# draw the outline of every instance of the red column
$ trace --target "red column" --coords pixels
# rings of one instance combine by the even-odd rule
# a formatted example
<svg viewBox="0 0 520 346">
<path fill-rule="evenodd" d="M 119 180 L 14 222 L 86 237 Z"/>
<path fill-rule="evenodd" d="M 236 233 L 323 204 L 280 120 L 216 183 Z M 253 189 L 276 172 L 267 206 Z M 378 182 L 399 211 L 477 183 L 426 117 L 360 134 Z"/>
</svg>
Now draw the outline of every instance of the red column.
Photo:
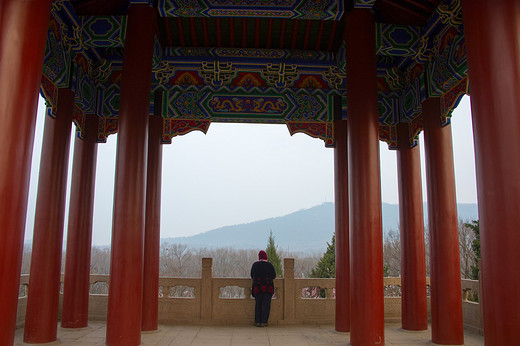
<svg viewBox="0 0 520 346">
<path fill-rule="evenodd" d="M 518 217 L 520 213 L 520 55 L 519 43 L 520 39 L 520 3 L 515 0 L 502 0 L 490 2 L 480 0 L 462 1 L 464 16 L 464 27 L 466 35 L 467 55 L 469 68 L 476 167 L 482 264 L 482 293 L 484 336 L 486 345 L 516 345 L 520 339 L 520 302 L 515 295 L 520 289 L 520 233 L 518 227 Z"/>
<path fill-rule="evenodd" d="M 401 249 L 402 324 L 403 329 L 410 330 L 424 330 L 428 329 L 425 253 L 424 228 L 420 157 L 419 146 L 410 147 L 409 138 L 409 125 L 404 123 L 397 126 L 398 138 L 397 164 L 398 168 L 400 233 Z"/>
<path fill-rule="evenodd" d="M 335 331 L 346 332 L 350 331 L 350 271 L 349 248 L 349 225 L 348 182 L 348 152 L 347 129 L 347 121 L 341 119 L 341 109 L 336 109 L 334 128 L 335 136 L 334 162 L 335 192 L 335 232 L 336 256 L 335 260 L 336 266 L 336 295 L 335 326 Z"/>
<path fill-rule="evenodd" d="M 37 201 L 36 206 L 29 286 L 24 334 L 24 342 L 31 343 L 42 343 L 56 340 L 57 334 L 61 265 L 67 177 L 70 142 L 71 124 L 74 102 L 74 93 L 69 89 L 59 89 L 57 111 L 56 118 L 46 117 L 45 122 L 39 176 Z"/>
<path fill-rule="evenodd" d="M 355 10 L 347 14 L 346 23 L 347 100 L 348 104 L 348 139 L 349 149 L 348 154 L 349 180 L 350 256 L 351 277 L 356 279 L 351 281 L 351 336 L 350 340 L 352 345 L 376 345 L 384 344 L 384 310 L 382 242 L 381 195 L 379 160 L 379 131 L 376 76 L 375 45 L 375 24 L 373 14 L 368 10 Z"/>
<path fill-rule="evenodd" d="M 5 0 L 0 2 L 0 135 L 2 142 L 0 150 L 0 209 L 0 344 L 6 345 L 14 342 L 22 254 L 34 133 L 39 88 L 48 26 L 50 14 L 51 1 L 35 0 L 31 1 Z"/>
<path fill-rule="evenodd" d="M 111 272 L 109 292 L 106 341 L 108 345 L 139 345 L 141 338 L 141 321 L 143 290 L 143 258 L 145 202 L 148 134 L 148 115 L 150 100 L 151 73 L 155 24 L 155 10 L 147 5 L 132 5 L 129 9 L 123 63 L 121 90 L 114 199 L 113 225 L 111 255 Z"/>
<path fill-rule="evenodd" d="M 93 208 L 97 151 L 97 127 L 98 123 L 96 115 L 87 115 L 86 126 L 83 139 L 76 137 L 75 141 L 69 210 L 69 216 L 67 238 L 65 275 L 61 324 L 65 328 L 77 328 L 86 327 L 88 323 L 88 311 L 90 280 L 90 263 L 92 236 Z"/>
<path fill-rule="evenodd" d="M 143 298 L 142 329 L 144 331 L 158 330 L 158 305 L 159 271 L 160 233 L 161 190 L 162 156 L 162 147 L 161 143 L 162 135 L 162 116 L 149 116 L 148 161 L 147 171 L 146 204 L 145 243 L 144 249 Z"/>
<path fill-rule="evenodd" d="M 431 319 L 432 341 L 438 344 L 448 344 L 457 345 L 464 344 L 459 246 L 457 210 L 456 200 L 451 126 L 442 127 L 440 120 L 440 98 L 429 98 L 423 102 L 424 129 L 428 202 L 428 220 L 430 236 L 430 267 L 431 301 Z"/>
</svg>

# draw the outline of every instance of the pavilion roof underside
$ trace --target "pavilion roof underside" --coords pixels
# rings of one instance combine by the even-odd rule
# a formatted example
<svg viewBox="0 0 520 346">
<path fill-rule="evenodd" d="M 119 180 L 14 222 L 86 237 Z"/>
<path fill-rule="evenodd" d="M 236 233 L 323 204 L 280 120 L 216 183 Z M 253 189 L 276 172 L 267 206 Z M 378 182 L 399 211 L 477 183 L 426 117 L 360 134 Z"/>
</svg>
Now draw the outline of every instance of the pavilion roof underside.
<svg viewBox="0 0 520 346">
<path fill-rule="evenodd" d="M 425 26 L 427 22 L 441 1 L 442 0 L 377 0 L 373 6 L 377 21 L 383 23 L 418 26 Z M 125 15 L 130 2 L 129 0 L 70 0 L 73 6 L 77 15 L 82 16 L 86 15 L 89 16 Z M 356 0 L 346 0 L 344 6 L 348 9 L 353 8 L 356 4 Z M 250 1 L 246 3 L 258 6 L 261 4 L 267 4 L 267 1 Z M 155 3 L 157 8 L 160 3 Z M 241 1 L 235 1 L 237 5 Z M 373 1 L 365 1 L 370 4 Z M 274 1 L 273 2 L 280 3 L 280 1 Z"/>
<path fill-rule="evenodd" d="M 467 72 L 460 0 L 354 0 L 350 1 L 328 0 L 315 1 L 289 0 L 264 1 L 260 0 L 158 0 L 153 3 L 157 11 L 157 32 L 154 49 L 151 102 L 150 113 L 160 114 L 164 119 L 163 140 L 168 143 L 172 137 L 196 130 L 207 131 L 211 122 L 250 122 L 287 124 L 291 133 L 302 132 L 324 140 L 327 146 L 334 146 L 333 113 L 340 108 L 345 119 L 348 115 L 348 102 L 345 98 L 345 60 L 344 41 L 345 13 L 355 8 L 372 8 L 376 18 L 376 43 L 380 123 L 380 139 L 386 141 L 392 149 L 397 146 L 396 125 L 401 122 L 410 122 L 410 142 L 412 146 L 422 128 L 421 103 L 426 97 L 437 96 L 442 98 L 443 123 L 448 123 L 452 110 L 467 91 Z M 126 13 L 130 3 L 149 3 L 144 1 L 63 0 L 54 2 L 41 89 L 48 103 L 48 115 L 55 116 L 58 88 L 70 86 L 76 93 L 75 122 L 81 137 L 87 113 L 99 116 L 98 140 L 104 141 L 109 134 L 117 132 L 119 93 L 127 18 Z"/>
</svg>

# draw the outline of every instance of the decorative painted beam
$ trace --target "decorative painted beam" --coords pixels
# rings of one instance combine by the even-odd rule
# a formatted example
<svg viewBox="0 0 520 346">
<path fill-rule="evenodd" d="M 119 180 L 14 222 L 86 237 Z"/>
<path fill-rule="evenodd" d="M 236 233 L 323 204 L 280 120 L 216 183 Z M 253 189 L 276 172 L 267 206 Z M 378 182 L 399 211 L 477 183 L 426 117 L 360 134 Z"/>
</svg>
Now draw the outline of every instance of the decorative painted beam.
<svg viewBox="0 0 520 346">
<path fill-rule="evenodd" d="M 167 119 L 163 119 L 163 133 L 162 142 L 166 144 L 170 144 L 173 137 L 184 135 L 191 132 L 196 131 L 200 131 L 206 134 L 212 121 L 198 120 L 185 120 Z"/>
<path fill-rule="evenodd" d="M 267 18 L 267 46 L 274 44 L 268 32 L 274 29 L 273 18 L 281 18 L 279 31 L 287 31 L 294 27 L 289 20 L 297 19 L 305 37 L 313 35 L 311 25 L 319 31 L 323 30 L 324 20 L 333 20 L 336 25 L 344 11 L 344 0 L 326 0 L 319 3 L 299 0 L 281 0 L 269 5 L 254 5 L 248 0 L 229 1 L 225 0 L 157 0 L 158 11 L 165 17 L 176 17 L 174 21 L 164 20 L 164 27 L 167 32 L 164 41 L 173 44 L 170 30 L 182 32 L 188 32 L 190 20 L 186 17 L 203 17 L 202 25 L 210 26 L 214 16 L 219 23 L 221 17 L 242 17 L 232 21 L 235 48 L 165 47 L 156 39 L 154 48 L 152 89 L 163 90 L 166 96 L 160 105 L 150 104 L 150 113 L 158 106 L 166 121 L 195 120 L 199 121 L 300 123 L 325 125 L 330 122 L 329 99 L 332 95 L 345 94 L 345 53 L 343 47 L 334 53 L 313 50 L 255 49 L 241 47 L 247 23 L 252 22 L 259 29 L 259 18 Z M 460 0 L 444 0 L 438 7 L 424 28 L 377 23 L 375 46 L 378 58 L 379 119 L 381 126 L 381 139 L 394 146 L 393 126 L 401 122 L 411 123 L 411 145 L 422 127 L 420 123 L 421 103 L 428 96 L 441 96 L 443 122 L 447 124 L 453 110 L 467 90 L 467 69 Z M 57 88 L 68 86 L 75 92 L 75 118 L 80 136 L 84 114 L 98 114 L 100 118 L 98 139 L 103 142 L 109 134 L 116 132 L 119 104 L 119 84 L 121 76 L 123 47 L 126 29 L 126 16 L 78 17 L 70 1 L 56 0 L 53 5 L 41 90 L 49 106 L 47 112 L 51 117 L 55 112 Z M 189 100 L 180 108 L 178 98 L 187 90 L 199 94 L 198 99 Z M 372 8 L 375 0 L 355 0 L 355 8 Z M 330 46 L 331 38 L 322 37 L 309 49 Z M 214 38 L 197 36 L 198 43 L 208 45 Z M 185 131 L 173 130 L 165 134 L 166 139 Z M 279 44 L 289 48 L 293 42 L 285 42 L 282 34 Z M 131 0 L 131 3 L 150 4 L 154 1 Z M 257 35 L 254 40 L 263 45 L 263 38 Z M 346 102 L 344 102 L 342 115 L 346 118 Z M 315 19 L 322 20 L 320 25 L 311 24 Z M 177 129 L 180 125 L 170 125 L 170 129 Z M 189 114 L 184 120 L 179 114 Z M 218 24 L 215 30 L 223 31 Z"/>
<path fill-rule="evenodd" d="M 158 10 L 161 17 L 231 17 L 272 18 L 299 19 L 326 20 L 332 20 L 339 21 L 344 13 L 344 0 L 325 0 L 317 2 L 313 1 L 297 0 L 288 0 L 273 2 L 266 4 L 253 3 L 246 0 L 227 1 L 223 0 L 196 0 L 187 2 L 180 0 L 158 0 Z"/>
<path fill-rule="evenodd" d="M 397 132 L 396 125 L 380 125 L 379 128 L 379 140 L 380 140 L 387 143 L 389 149 L 397 149 Z"/>
<path fill-rule="evenodd" d="M 354 3 L 354 8 L 359 9 L 367 9 L 371 10 L 375 4 L 376 0 L 355 0 Z"/>
<path fill-rule="evenodd" d="M 82 40 L 83 45 L 94 48 L 105 48 L 124 47 L 124 43 L 126 34 L 127 16 L 93 16 L 89 17 L 83 17 L 82 26 L 83 35 Z"/>
<path fill-rule="evenodd" d="M 334 128 L 333 123 L 317 123 L 287 122 L 286 124 L 291 135 L 291 136 L 297 133 L 304 133 L 310 136 L 315 138 L 322 139 L 325 143 L 325 147 L 334 147 L 335 143 L 334 140 Z"/>
<path fill-rule="evenodd" d="M 420 28 L 416 27 L 388 24 L 376 23 L 376 54 L 381 55 L 407 57 L 413 57 L 418 53 L 414 48 L 420 36 Z"/>
</svg>

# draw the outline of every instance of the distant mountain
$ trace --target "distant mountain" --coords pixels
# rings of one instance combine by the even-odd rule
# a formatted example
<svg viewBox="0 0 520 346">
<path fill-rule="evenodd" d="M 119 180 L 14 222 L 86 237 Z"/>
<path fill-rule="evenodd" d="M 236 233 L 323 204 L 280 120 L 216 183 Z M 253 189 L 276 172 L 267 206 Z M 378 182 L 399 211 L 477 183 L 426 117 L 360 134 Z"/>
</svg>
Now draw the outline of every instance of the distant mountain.
<svg viewBox="0 0 520 346">
<path fill-rule="evenodd" d="M 327 242 L 331 241 L 334 230 L 334 204 L 329 202 L 307 209 L 300 210 L 284 216 L 267 219 L 249 223 L 222 227 L 214 230 L 187 237 L 163 238 L 161 243 L 176 243 L 185 244 L 191 247 L 231 247 L 247 249 L 252 248 L 257 249 L 266 246 L 270 230 L 272 230 L 276 243 L 279 248 L 293 252 L 316 252 L 320 253 L 325 250 Z M 382 203 L 383 232 L 386 233 L 391 230 L 398 230 L 399 218 L 399 205 Z M 459 219 L 466 220 L 478 219 L 477 204 L 458 204 Z M 424 204 L 425 222 L 427 222 L 426 211 L 427 206 Z"/>
<path fill-rule="evenodd" d="M 203 233 L 188 237 L 164 238 L 161 242 L 185 244 L 192 247 L 225 247 L 229 246 L 240 248 L 262 248 L 266 246 L 270 230 L 272 230 L 276 245 L 282 249 L 294 252 L 307 252 L 320 251 L 326 247 L 326 243 L 331 241 L 334 230 L 334 203 L 326 203 L 321 205 L 289 214 L 285 216 L 267 219 L 249 223 L 223 227 Z"/>
<path fill-rule="evenodd" d="M 382 214 L 383 232 L 385 233 L 391 230 L 399 230 L 399 204 L 394 204 L 382 203 Z M 461 203 L 457 203 L 457 211 L 459 220 L 463 220 L 465 222 L 478 219 L 478 211 L 477 204 Z M 428 221 L 427 214 L 427 204 L 426 201 L 423 205 L 424 220 L 426 226 Z"/>
</svg>

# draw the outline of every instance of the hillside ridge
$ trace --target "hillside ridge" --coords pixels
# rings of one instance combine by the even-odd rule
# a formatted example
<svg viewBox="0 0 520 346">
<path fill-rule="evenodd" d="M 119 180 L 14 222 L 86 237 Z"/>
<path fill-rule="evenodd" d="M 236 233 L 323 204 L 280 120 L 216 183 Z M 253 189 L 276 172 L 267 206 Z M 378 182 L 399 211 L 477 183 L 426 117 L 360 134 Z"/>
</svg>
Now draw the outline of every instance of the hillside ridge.
<svg viewBox="0 0 520 346">
<path fill-rule="evenodd" d="M 305 209 L 299 210 L 284 216 L 269 218 L 248 223 L 226 226 L 191 236 L 185 237 L 162 238 L 161 243 L 173 243 L 184 244 L 192 248 L 203 247 L 229 247 L 247 249 L 260 249 L 266 246 L 269 234 L 272 230 L 276 245 L 280 248 L 289 252 L 302 253 L 324 252 L 327 242 L 331 241 L 334 230 L 334 203 L 327 202 L 320 205 Z M 398 231 L 399 219 L 399 204 L 382 203 L 383 234 L 385 234 L 392 230 Z M 465 221 L 473 220 L 478 218 L 477 204 L 458 203 L 457 207 L 459 218 Z M 427 208 L 426 203 L 423 207 L 425 215 L 425 224 L 427 224 Z"/>
</svg>

